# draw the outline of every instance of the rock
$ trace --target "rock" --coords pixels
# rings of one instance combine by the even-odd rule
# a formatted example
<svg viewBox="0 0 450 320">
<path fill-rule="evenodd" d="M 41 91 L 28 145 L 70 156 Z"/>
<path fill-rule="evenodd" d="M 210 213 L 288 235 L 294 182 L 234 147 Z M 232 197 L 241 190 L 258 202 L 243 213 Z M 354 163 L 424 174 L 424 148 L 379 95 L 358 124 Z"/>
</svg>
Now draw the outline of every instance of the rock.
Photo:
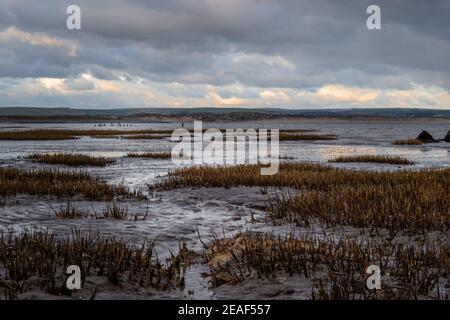
<svg viewBox="0 0 450 320">
<path fill-rule="evenodd" d="M 444 139 L 445 142 L 450 142 L 450 130 L 449 130 L 446 135 Z"/>
<path fill-rule="evenodd" d="M 427 143 L 436 142 L 436 141 L 431 134 L 424 130 L 423 130 L 416 139 L 424 143 Z"/>
</svg>

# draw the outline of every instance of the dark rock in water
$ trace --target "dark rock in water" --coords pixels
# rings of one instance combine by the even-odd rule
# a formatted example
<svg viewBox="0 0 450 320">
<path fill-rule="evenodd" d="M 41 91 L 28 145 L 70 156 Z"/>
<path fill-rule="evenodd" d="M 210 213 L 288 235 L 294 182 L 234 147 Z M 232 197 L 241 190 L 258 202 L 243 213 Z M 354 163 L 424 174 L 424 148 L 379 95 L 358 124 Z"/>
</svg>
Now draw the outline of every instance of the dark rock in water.
<svg viewBox="0 0 450 320">
<path fill-rule="evenodd" d="M 417 138 L 417 140 L 418 140 L 424 143 L 436 142 L 436 141 L 432 136 L 431 134 L 424 130 L 424 131 L 421 132 Z"/>
<path fill-rule="evenodd" d="M 450 142 L 450 130 L 449 130 L 446 135 L 444 139 L 445 142 Z"/>
</svg>

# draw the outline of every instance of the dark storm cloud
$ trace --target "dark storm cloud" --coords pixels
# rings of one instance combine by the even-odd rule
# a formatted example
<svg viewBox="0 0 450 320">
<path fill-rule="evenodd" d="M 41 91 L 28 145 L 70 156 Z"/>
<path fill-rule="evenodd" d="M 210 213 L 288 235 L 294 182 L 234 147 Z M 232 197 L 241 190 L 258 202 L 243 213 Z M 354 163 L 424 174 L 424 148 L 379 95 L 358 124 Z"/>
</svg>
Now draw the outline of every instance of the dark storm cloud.
<svg viewBox="0 0 450 320">
<path fill-rule="evenodd" d="M 406 89 L 416 85 L 449 87 L 450 61 L 450 2 L 443 0 L 428 1 L 390 0 L 381 1 L 351 0 L 342 1 L 324 0 L 291 0 L 279 1 L 257 0 L 165 0 L 155 1 L 133 0 L 90 1 L 86 0 L 39 1 L 23 0 L 0 0 L 0 33 L 12 27 L 28 34 L 43 34 L 63 42 L 56 46 L 47 46 L 15 39 L 0 40 L 0 77 L 36 78 L 40 77 L 75 78 L 86 71 L 100 79 L 116 79 L 119 73 L 124 77 L 147 79 L 152 82 L 198 84 L 221 86 L 238 83 L 248 87 L 304 89 L 308 90 L 335 83 L 351 86 L 384 89 Z M 70 31 L 65 28 L 66 6 L 76 4 L 82 8 L 82 31 Z M 369 4 L 378 4 L 382 11 L 382 31 L 369 31 L 366 27 L 366 9 Z M 71 45 L 76 47 L 76 55 L 70 54 Z"/>
</svg>

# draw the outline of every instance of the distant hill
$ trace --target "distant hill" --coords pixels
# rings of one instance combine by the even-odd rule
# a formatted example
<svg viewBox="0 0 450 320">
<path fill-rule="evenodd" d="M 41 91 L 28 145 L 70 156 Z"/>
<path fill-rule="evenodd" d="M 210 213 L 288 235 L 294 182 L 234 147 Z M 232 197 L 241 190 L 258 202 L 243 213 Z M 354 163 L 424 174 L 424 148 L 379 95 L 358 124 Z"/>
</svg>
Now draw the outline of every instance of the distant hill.
<svg viewBox="0 0 450 320">
<path fill-rule="evenodd" d="M 207 120 L 237 120 L 268 119 L 282 117 L 334 117 L 343 118 L 366 117 L 409 118 L 450 118 L 450 110 L 407 108 L 341 109 L 288 109 L 266 108 L 139 108 L 117 109 L 84 109 L 62 108 L 6 107 L 0 108 L 0 119 L 11 120 L 14 118 L 32 120 L 33 118 L 48 119 L 81 119 L 85 118 L 98 119 L 102 118 L 109 119 L 131 118 L 135 119 L 161 116 L 170 118 L 173 117 L 189 117 Z"/>
</svg>

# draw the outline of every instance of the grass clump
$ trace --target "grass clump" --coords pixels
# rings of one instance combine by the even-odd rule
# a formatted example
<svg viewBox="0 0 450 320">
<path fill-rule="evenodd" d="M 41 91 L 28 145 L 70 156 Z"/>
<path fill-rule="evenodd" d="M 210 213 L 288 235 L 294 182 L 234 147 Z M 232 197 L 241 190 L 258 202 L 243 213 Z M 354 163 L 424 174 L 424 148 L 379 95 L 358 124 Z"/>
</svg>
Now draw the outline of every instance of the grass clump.
<svg viewBox="0 0 450 320">
<path fill-rule="evenodd" d="M 415 163 L 408 159 L 399 156 L 377 155 L 357 155 L 355 156 L 341 156 L 331 160 L 328 162 L 341 163 L 359 162 L 380 163 L 388 164 L 403 165 L 411 165 Z"/>
<path fill-rule="evenodd" d="M 313 280 L 312 299 L 415 299 L 429 297 L 439 298 L 439 280 L 449 280 L 447 272 L 450 261 L 450 245 L 414 244 L 406 245 L 385 240 L 381 241 L 359 241 L 351 239 L 337 239 L 302 236 L 297 238 L 292 235 L 276 237 L 269 234 L 260 234 L 244 233 L 231 238 L 215 239 L 205 251 L 205 258 L 210 267 L 213 286 L 218 286 L 222 284 L 237 284 L 249 278 L 272 278 L 279 274 L 290 276 L 296 275 Z M 367 267 L 373 264 L 378 265 L 384 273 L 389 272 L 389 277 L 383 277 L 382 289 L 371 291 L 364 287 Z"/>
<path fill-rule="evenodd" d="M 50 164 L 59 164 L 71 166 L 90 166 L 105 167 L 106 165 L 114 163 L 114 160 L 103 157 L 95 157 L 87 155 L 81 154 L 64 153 L 46 154 L 38 154 L 32 154 L 25 157 L 27 159 L 29 159 L 35 162 Z"/>
<path fill-rule="evenodd" d="M 267 213 L 274 223 L 285 221 L 308 227 L 312 223 L 318 221 L 328 226 L 339 226 L 344 225 L 365 228 L 378 233 L 380 229 L 389 230 L 392 235 L 404 230 L 416 233 L 423 233 L 427 231 L 438 231 L 447 232 L 450 228 L 450 200 L 448 196 L 450 189 L 450 184 L 442 181 L 431 181 L 425 182 L 416 179 L 396 184 L 388 180 L 385 184 L 379 184 L 334 186 L 325 191 L 315 190 L 306 190 L 292 195 L 280 193 L 276 198 L 271 200 Z"/>
<path fill-rule="evenodd" d="M 392 172 L 359 171 L 342 169 L 324 165 L 311 163 L 295 162 L 297 163 L 279 163 L 279 172 L 272 176 L 260 174 L 261 165 L 254 164 L 248 165 L 224 166 L 194 166 L 170 170 L 166 179 L 153 187 L 163 189 L 170 189 L 188 187 L 231 187 L 235 186 L 286 187 L 297 189 L 307 189 L 328 190 L 333 186 L 402 183 L 411 179 L 419 184 L 432 180 L 443 181 L 449 173 L 450 169 L 424 170 L 404 170 Z"/>
<path fill-rule="evenodd" d="M 171 152 L 160 151 L 160 152 L 151 151 L 149 152 L 144 152 L 138 153 L 132 152 L 127 154 L 127 157 L 138 158 L 143 158 L 162 159 L 171 159 Z"/>
<path fill-rule="evenodd" d="M 64 219 L 74 219 L 85 218 L 89 216 L 89 212 L 88 211 L 80 210 L 77 206 L 76 204 L 72 204 L 72 202 L 68 201 L 66 205 L 61 205 L 58 209 L 54 210 L 56 209 L 51 208 L 54 214 L 57 218 Z"/>
<path fill-rule="evenodd" d="M 5 196 L 14 196 L 18 194 L 43 195 L 50 195 L 58 197 L 70 197 L 80 195 L 90 200 L 107 201 L 120 197 L 131 197 L 141 199 L 146 197 L 139 191 L 130 191 L 124 184 L 112 185 L 108 184 L 97 177 L 93 176 L 86 172 L 80 171 L 69 172 L 50 169 L 39 169 L 25 170 L 8 167 L 0 167 L 0 195 Z"/>
<path fill-rule="evenodd" d="M 117 203 L 113 202 L 115 203 L 109 204 L 108 204 L 102 212 L 103 213 L 103 217 L 108 219 L 109 218 L 111 219 L 122 220 L 126 219 L 128 216 L 128 210 L 129 209 L 120 207 Z"/>
<path fill-rule="evenodd" d="M 120 237 L 107 237 L 99 234 L 85 233 L 74 230 L 71 236 L 64 238 L 58 238 L 53 234 L 46 232 L 36 232 L 26 231 L 18 235 L 0 233 L 0 287 L 10 298 L 14 298 L 17 294 L 28 290 L 38 278 L 40 288 L 51 294 L 59 295 L 68 294 L 65 284 L 66 278 L 66 268 L 70 265 L 76 265 L 81 268 L 82 282 L 83 286 L 89 276 L 104 277 L 116 286 L 126 281 L 141 287 L 149 287 L 159 289 L 166 289 L 180 287 L 183 283 L 184 268 L 188 265 L 187 248 L 180 246 L 180 252 L 168 259 L 165 263 L 161 263 L 158 259 L 155 252 L 155 243 L 151 241 L 138 246 L 129 245 L 126 240 Z"/>
<path fill-rule="evenodd" d="M 0 132 L 0 140 L 62 140 L 75 139 L 80 136 L 86 136 L 106 138 L 109 137 L 115 137 L 121 135 L 154 135 L 155 139 L 161 138 L 161 135 L 168 135 L 172 133 L 172 130 L 153 130 L 149 129 L 145 130 L 82 130 L 60 129 L 32 129 L 34 130 L 12 131 Z"/>
<path fill-rule="evenodd" d="M 421 145 L 424 143 L 417 139 L 406 139 L 404 140 L 396 140 L 391 143 L 394 145 Z"/>
<path fill-rule="evenodd" d="M 76 139 L 76 137 L 68 132 L 67 133 L 61 130 L 48 130 L 42 129 L 44 130 L 30 130 L 18 131 L 4 132 L 0 132 L 0 140 L 19 140 L 17 141 L 26 140 L 65 140 Z"/>
<path fill-rule="evenodd" d="M 159 139 L 167 137 L 170 137 L 173 131 L 172 129 L 153 129 L 131 130 L 98 130 L 93 129 L 83 130 L 61 129 L 34 129 L 32 130 L 10 131 L 0 132 L 0 140 L 64 140 L 75 139 L 81 136 L 89 136 L 92 138 L 118 138 L 120 135 L 127 139 Z M 297 135 L 300 133 L 305 133 L 315 131 L 311 129 L 282 129 L 280 132 L 280 140 L 283 135 L 285 140 L 332 140 L 332 136 Z M 192 133 L 193 133 L 193 129 L 185 129 Z M 225 133 L 226 129 L 220 129 L 221 132 Z M 207 129 L 203 129 L 204 133 Z"/>
<path fill-rule="evenodd" d="M 269 200 L 268 215 L 274 223 L 289 222 L 308 226 L 316 220 L 331 226 L 348 225 L 375 230 L 386 229 L 394 233 L 403 230 L 422 232 L 433 230 L 449 230 L 450 226 L 450 168 L 438 169 L 388 171 L 359 171 L 334 168 L 317 164 L 299 163 L 280 163 L 279 172 L 272 176 L 264 176 L 260 174 L 260 165 L 244 165 L 228 167 L 195 167 L 181 168 L 170 171 L 167 179 L 154 187 L 164 189 L 198 187 L 223 187 L 227 188 L 236 186 L 281 187 L 288 187 L 299 191 L 292 190 L 288 193 L 279 193 L 277 197 Z"/>
<path fill-rule="evenodd" d="M 166 179 L 162 182 L 150 187 L 153 189 L 170 189 L 188 187 L 219 187 L 248 186 L 264 186 L 295 187 L 301 182 L 297 177 L 300 179 L 299 174 L 317 175 L 324 171 L 336 171 L 336 169 L 315 164 L 305 163 L 280 163 L 280 169 L 278 173 L 272 176 L 262 175 L 260 173 L 261 166 L 256 164 L 252 165 L 222 166 L 194 166 L 170 170 Z"/>
</svg>

